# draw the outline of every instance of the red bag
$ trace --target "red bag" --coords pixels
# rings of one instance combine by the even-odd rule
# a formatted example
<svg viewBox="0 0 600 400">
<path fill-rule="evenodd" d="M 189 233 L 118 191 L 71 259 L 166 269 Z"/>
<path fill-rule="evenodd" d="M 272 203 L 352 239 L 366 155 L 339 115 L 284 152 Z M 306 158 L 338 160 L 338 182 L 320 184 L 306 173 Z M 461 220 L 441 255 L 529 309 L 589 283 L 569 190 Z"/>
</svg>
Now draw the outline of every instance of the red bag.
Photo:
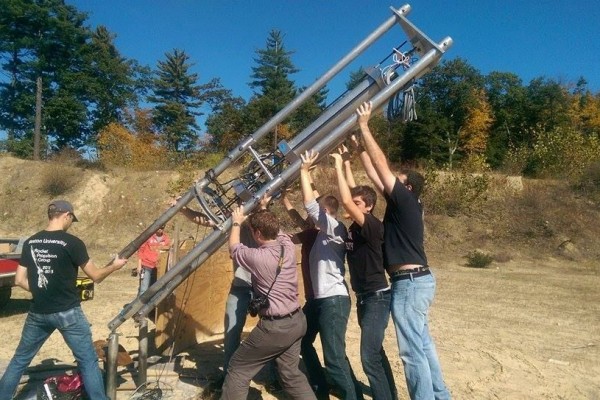
<svg viewBox="0 0 600 400">
<path fill-rule="evenodd" d="M 75 373 L 73 374 L 65 374 L 47 378 L 44 382 L 43 388 L 38 391 L 38 399 L 47 400 L 77 400 L 83 398 L 84 392 L 83 382 L 80 373 Z"/>
<path fill-rule="evenodd" d="M 61 393 L 70 393 L 78 391 L 81 392 L 83 391 L 83 382 L 80 373 L 76 373 L 72 375 L 67 374 L 61 375 L 57 377 L 49 378 L 50 379 L 55 379 L 56 384 L 57 386 L 57 390 Z"/>
</svg>

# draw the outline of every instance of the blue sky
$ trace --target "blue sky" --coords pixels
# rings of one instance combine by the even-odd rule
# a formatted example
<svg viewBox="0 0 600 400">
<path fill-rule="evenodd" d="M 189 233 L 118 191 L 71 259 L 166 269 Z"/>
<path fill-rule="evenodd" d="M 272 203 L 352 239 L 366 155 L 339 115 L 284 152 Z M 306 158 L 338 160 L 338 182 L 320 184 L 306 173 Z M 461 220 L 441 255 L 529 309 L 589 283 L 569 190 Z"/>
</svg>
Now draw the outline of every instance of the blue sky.
<svg viewBox="0 0 600 400">
<path fill-rule="evenodd" d="M 247 99 L 253 94 L 248 84 L 257 49 L 263 49 L 270 29 L 279 29 L 285 34 L 284 43 L 286 49 L 294 51 L 292 61 L 302 71 L 292 76 L 298 86 L 308 86 L 336 63 L 364 38 L 391 16 L 390 6 L 399 7 L 406 3 L 391 4 L 389 0 L 255 0 L 249 1 L 204 0 L 65 0 L 89 15 L 90 26 L 104 25 L 117 36 L 116 43 L 122 55 L 154 68 L 158 60 L 164 60 L 164 54 L 176 48 L 185 50 L 193 64 L 192 72 L 198 73 L 200 84 L 219 76 L 223 85 L 237 95 Z M 551 0 L 457 0 L 453 1 L 415 0 L 409 3 L 413 9 L 407 17 L 437 43 L 447 36 L 453 37 L 454 45 L 443 58 L 461 57 L 484 74 L 494 71 L 513 72 L 520 76 L 525 84 L 535 77 L 543 76 L 565 82 L 576 82 L 579 76 L 585 77 L 592 92 L 600 92 L 600 0 L 574 0 L 570 2 Z M 395 27 L 329 85 L 331 101 L 343 92 L 350 71 L 376 64 L 388 55 L 392 48 L 405 40 L 400 27 Z"/>
</svg>

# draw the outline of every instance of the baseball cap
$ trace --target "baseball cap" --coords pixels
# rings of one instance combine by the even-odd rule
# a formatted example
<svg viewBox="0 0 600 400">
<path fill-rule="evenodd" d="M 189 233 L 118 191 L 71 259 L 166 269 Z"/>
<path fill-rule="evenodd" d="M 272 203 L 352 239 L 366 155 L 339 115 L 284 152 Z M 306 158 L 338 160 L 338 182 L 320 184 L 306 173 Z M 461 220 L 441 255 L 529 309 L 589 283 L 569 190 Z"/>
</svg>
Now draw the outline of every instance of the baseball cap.
<svg viewBox="0 0 600 400">
<path fill-rule="evenodd" d="M 72 214 L 73 218 L 73 222 L 78 222 L 78 220 L 74 213 L 74 211 L 73 207 L 71 203 L 65 200 L 56 200 L 52 202 L 51 202 L 48 207 L 48 212 L 67 212 Z"/>
</svg>

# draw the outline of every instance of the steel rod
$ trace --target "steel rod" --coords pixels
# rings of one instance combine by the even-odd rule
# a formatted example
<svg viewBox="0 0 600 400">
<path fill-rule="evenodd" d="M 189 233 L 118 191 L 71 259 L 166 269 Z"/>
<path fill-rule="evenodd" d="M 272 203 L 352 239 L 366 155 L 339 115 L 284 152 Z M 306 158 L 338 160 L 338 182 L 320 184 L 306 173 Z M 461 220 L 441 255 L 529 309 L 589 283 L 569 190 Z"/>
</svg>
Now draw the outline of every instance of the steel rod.
<svg viewBox="0 0 600 400">
<path fill-rule="evenodd" d="M 148 351 L 148 323 L 146 318 L 142 318 L 139 323 L 138 363 L 138 380 L 136 383 L 137 387 L 147 382 Z"/>
<path fill-rule="evenodd" d="M 131 316 L 137 314 L 139 318 L 145 316 L 159 302 L 163 299 L 182 281 L 212 254 L 211 247 L 215 251 L 225 242 L 232 221 L 228 219 L 220 230 L 215 231 L 188 253 L 170 270 L 145 292 L 126 307 L 119 316 L 109 323 L 109 328 L 114 329 Z M 401 76 L 395 80 L 371 99 L 374 108 L 378 108 L 400 89 L 438 61 L 442 54 L 438 50 L 432 49 Z M 332 150 L 344 140 L 346 134 L 356 123 L 356 116 L 353 109 L 347 109 L 345 113 L 350 115 L 332 130 L 328 132 L 323 131 L 317 142 L 313 148 L 323 154 Z M 301 161 L 297 160 L 290 165 L 279 175 L 254 194 L 253 199 L 244 205 L 244 209 L 247 213 L 254 208 L 262 195 L 266 193 L 271 194 L 276 192 L 296 179 L 299 173 Z M 451 39 L 447 38 L 441 45 L 447 47 L 451 46 Z"/>
<path fill-rule="evenodd" d="M 116 381 L 117 377 L 117 360 L 119 344 L 118 338 L 118 334 L 115 332 L 111 332 L 108 339 L 108 350 L 106 368 L 106 392 L 108 397 L 112 400 L 116 400 L 116 393 L 117 385 Z"/>
<path fill-rule="evenodd" d="M 248 147 L 268 133 L 278 124 L 286 118 L 304 102 L 316 93 L 344 68 L 354 60 L 383 35 L 393 27 L 397 20 L 399 15 L 407 15 L 410 11 L 410 5 L 405 5 L 393 12 L 396 13 L 377 28 L 311 85 L 250 136 L 240 142 L 211 172 L 214 177 L 218 176 L 243 155 Z M 119 252 L 120 257 L 127 258 L 131 256 L 159 227 L 167 222 L 184 206 L 194 197 L 194 191 L 191 189 L 182 196 L 175 206 L 167 210 L 135 239 Z M 196 186 L 200 189 L 211 182 L 206 176 L 197 181 Z"/>
</svg>

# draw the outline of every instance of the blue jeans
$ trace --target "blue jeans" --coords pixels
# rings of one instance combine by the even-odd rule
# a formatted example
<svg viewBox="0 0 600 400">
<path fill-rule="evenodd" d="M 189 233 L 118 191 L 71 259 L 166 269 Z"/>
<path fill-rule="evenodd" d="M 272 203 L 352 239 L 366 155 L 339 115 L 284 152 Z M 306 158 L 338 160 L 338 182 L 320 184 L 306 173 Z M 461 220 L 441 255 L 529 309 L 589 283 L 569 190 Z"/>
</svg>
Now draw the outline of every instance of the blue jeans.
<svg viewBox="0 0 600 400">
<path fill-rule="evenodd" d="M 156 279 L 156 268 L 150 268 L 142 265 L 142 269 L 140 275 L 140 283 L 139 287 L 138 296 L 144 293 L 150 287 L 153 282 L 153 278 Z"/>
<path fill-rule="evenodd" d="M 248 305 L 253 297 L 253 292 L 252 287 L 244 285 L 234 284 L 230 288 L 226 304 L 224 323 L 224 359 L 223 374 L 226 375 L 229 367 L 230 360 L 240 345 L 241 337 L 246 321 Z M 269 383 L 277 380 L 276 363 L 270 362 L 267 367 Z"/>
<path fill-rule="evenodd" d="M 329 399 L 329 388 L 324 370 L 318 356 L 313 344 L 319 331 L 319 315 L 316 300 L 312 299 L 306 301 L 303 310 L 306 317 L 307 325 L 307 330 L 301 341 L 301 353 L 303 362 L 308 376 L 309 382 L 315 391 L 318 399 Z"/>
<path fill-rule="evenodd" d="M 378 400 L 393 400 L 397 399 L 397 392 L 391 367 L 383 346 L 385 331 L 388 324 L 390 313 L 391 291 L 387 291 L 377 292 L 364 296 L 357 295 L 357 313 L 359 326 L 361 327 L 361 337 L 360 348 L 362 367 L 369 381 L 373 399 Z"/>
<path fill-rule="evenodd" d="M 252 297 L 252 289 L 250 286 L 232 285 L 226 302 L 226 306 L 224 324 L 224 364 L 223 371 L 226 375 L 231 358 L 239 346 L 243 330 L 247 316 L 247 309 Z"/>
<path fill-rule="evenodd" d="M 450 399 L 450 394 L 444 382 L 435 346 L 429 332 L 428 321 L 428 310 L 432 303 L 435 294 L 436 282 L 433 274 L 392 282 L 392 300 L 391 311 L 396 331 L 398 345 L 404 368 L 409 395 L 412 400 Z"/>
<path fill-rule="evenodd" d="M 21 339 L 15 353 L 6 370 L 4 375 L 0 381 L 0 400 L 9 400 L 13 397 L 22 375 L 39 350 L 51 334 L 58 329 L 77 361 L 81 373 L 88 398 L 102 400 L 107 398 L 104 387 L 102 375 L 98 365 L 98 357 L 92 342 L 92 337 L 89 323 L 80 307 L 75 307 L 66 311 L 49 314 L 40 314 L 29 312 L 23 328 Z"/>
<path fill-rule="evenodd" d="M 351 305 L 349 296 L 333 296 L 314 300 L 318 315 L 318 322 L 319 330 L 323 351 L 323 356 L 326 370 L 332 382 L 341 392 L 342 399 L 357 399 L 357 391 L 355 385 L 355 380 L 345 352 L 345 338 Z M 362 393 L 358 394 L 362 397 Z"/>
</svg>

